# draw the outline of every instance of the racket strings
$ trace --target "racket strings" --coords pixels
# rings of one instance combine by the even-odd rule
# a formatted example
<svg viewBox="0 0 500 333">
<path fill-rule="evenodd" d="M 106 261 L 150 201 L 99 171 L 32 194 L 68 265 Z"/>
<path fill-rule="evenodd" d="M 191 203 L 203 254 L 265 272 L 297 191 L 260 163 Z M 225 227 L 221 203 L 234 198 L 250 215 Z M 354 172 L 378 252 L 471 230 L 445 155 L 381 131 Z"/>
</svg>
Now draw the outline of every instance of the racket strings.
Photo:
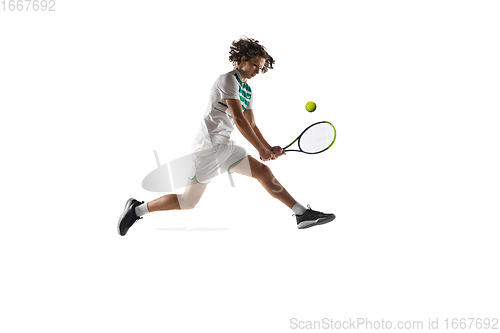
<svg viewBox="0 0 500 333">
<path fill-rule="evenodd" d="M 305 132 L 302 135 L 299 140 L 299 145 L 301 149 L 305 152 L 310 153 L 317 153 L 322 151 L 328 148 L 333 142 L 335 138 L 335 131 L 332 125 L 328 123 L 321 123 L 311 127 Z"/>
</svg>

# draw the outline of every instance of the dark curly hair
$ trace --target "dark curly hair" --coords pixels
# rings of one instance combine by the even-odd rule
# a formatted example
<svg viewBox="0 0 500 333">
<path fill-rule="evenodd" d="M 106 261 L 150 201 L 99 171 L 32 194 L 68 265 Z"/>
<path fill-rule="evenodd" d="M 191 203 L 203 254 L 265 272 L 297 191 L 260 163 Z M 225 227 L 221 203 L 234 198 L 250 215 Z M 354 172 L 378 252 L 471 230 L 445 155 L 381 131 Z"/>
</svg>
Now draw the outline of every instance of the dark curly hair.
<svg viewBox="0 0 500 333">
<path fill-rule="evenodd" d="M 274 59 L 268 54 L 266 50 L 263 46 L 259 44 L 259 41 L 251 38 L 243 37 L 237 41 L 233 41 L 233 42 L 230 48 L 230 52 L 229 60 L 236 66 L 240 64 L 244 55 L 247 60 L 251 59 L 255 57 L 261 57 L 265 59 L 265 63 L 261 73 L 266 73 L 269 69 L 273 69 Z"/>
</svg>

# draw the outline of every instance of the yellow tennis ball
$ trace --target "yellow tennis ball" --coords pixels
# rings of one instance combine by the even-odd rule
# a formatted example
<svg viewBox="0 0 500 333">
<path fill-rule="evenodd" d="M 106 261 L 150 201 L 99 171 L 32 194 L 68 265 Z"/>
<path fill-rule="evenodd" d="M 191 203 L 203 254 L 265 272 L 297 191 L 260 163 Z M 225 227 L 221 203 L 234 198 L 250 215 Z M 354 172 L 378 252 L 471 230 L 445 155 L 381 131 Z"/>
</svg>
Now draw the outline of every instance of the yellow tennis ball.
<svg viewBox="0 0 500 333">
<path fill-rule="evenodd" d="M 316 109 L 316 103 L 312 101 L 310 101 L 306 103 L 305 107 L 308 112 L 314 112 Z"/>
</svg>

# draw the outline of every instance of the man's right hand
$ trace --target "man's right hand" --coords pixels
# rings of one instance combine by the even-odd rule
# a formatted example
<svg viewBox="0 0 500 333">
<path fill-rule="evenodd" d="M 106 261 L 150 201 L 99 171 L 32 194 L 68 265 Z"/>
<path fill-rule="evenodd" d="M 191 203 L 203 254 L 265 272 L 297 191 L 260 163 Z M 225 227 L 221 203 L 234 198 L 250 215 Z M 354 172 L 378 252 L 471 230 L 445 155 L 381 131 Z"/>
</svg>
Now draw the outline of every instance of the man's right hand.
<svg viewBox="0 0 500 333">
<path fill-rule="evenodd" d="M 264 149 L 259 152 L 261 160 L 264 161 L 274 160 L 276 158 L 274 154 L 270 150 L 266 148 L 267 149 Z"/>
</svg>

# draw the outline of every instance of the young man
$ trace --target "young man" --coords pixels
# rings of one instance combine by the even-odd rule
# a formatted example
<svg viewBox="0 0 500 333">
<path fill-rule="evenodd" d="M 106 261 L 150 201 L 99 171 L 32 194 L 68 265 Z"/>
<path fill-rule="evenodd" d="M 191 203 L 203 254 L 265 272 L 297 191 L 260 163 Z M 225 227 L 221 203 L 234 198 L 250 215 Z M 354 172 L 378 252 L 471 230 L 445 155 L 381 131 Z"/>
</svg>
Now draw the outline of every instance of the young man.
<svg viewBox="0 0 500 333">
<path fill-rule="evenodd" d="M 269 145 L 256 125 L 253 110 L 253 93 L 247 81 L 259 74 L 273 68 L 274 61 L 263 46 L 253 39 L 243 38 L 231 44 L 229 60 L 235 65 L 235 69 L 219 77 L 212 88 L 208 108 L 203 118 L 199 132 L 193 143 L 192 171 L 183 195 L 169 194 L 147 203 L 137 201 L 133 198 L 129 199 L 119 220 L 118 229 L 119 234 L 124 236 L 132 225 L 144 215 L 151 212 L 178 209 L 193 209 L 203 194 L 207 185 L 220 168 L 221 172 L 238 173 L 257 179 L 272 197 L 276 198 L 291 209 L 295 214 L 298 228 L 302 229 L 332 221 L 336 215 L 322 213 L 303 206 L 294 199 L 275 178 L 268 166 L 247 154 L 244 148 L 237 146 L 229 137 L 235 126 L 258 152 L 262 161 L 273 160 L 285 154 L 281 147 Z"/>
</svg>

